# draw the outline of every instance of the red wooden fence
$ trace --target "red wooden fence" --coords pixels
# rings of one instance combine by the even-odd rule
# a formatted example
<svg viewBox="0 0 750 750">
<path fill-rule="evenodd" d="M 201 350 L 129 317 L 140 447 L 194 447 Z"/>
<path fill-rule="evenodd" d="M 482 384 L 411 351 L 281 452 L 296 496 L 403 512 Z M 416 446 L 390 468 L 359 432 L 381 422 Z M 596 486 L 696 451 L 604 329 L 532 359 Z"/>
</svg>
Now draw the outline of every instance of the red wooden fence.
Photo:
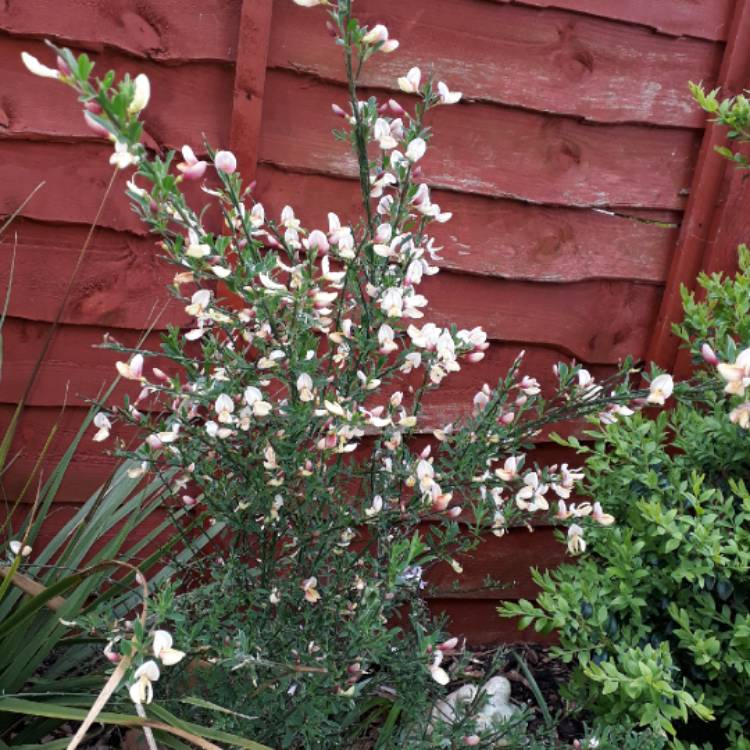
<svg viewBox="0 0 750 750">
<path fill-rule="evenodd" d="M 435 320 L 484 325 L 493 341 L 486 360 L 449 380 L 426 414 L 460 413 L 482 381 L 491 380 L 525 347 L 528 370 L 548 379 L 553 361 L 570 356 L 604 375 L 627 353 L 674 367 L 677 354 L 668 326 L 679 314 L 678 285 L 692 282 L 698 269 L 731 267 L 735 244 L 750 234 L 746 217 L 737 210 L 748 189 L 711 150 L 721 137 L 689 99 L 687 80 L 720 83 L 732 92 L 750 84 L 750 0 L 358 0 L 360 18 L 386 23 L 403 47 L 374 61 L 364 84 L 382 94 L 411 64 L 436 73 L 466 94 L 463 103 L 434 113 L 435 148 L 423 166 L 438 201 L 456 216 L 441 232 L 445 272 L 425 284 Z M 329 133 L 337 125 L 329 104 L 345 102 L 340 61 L 318 15 L 286 0 L 106 0 L 84 5 L 73 0 L 4 0 L 0 10 L 0 216 L 10 213 L 42 179 L 45 183 L 14 226 L 19 256 L 5 337 L 5 359 L 0 390 L 0 426 L 6 423 L 25 386 L 109 176 L 108 147 L 92 137 L 67 91 L 30 78 L 19 62 L 21 49 L 44 56 L 42 37 L 93 53 L 99 67 L 148 73 L 154 95 L 147 111 L 147 136 L 155 149 L 209 142 L 236 150 L 244 174 L 255 173 L 262 201 L 275 209 L 290 201 L 310 226 L 323 226 L 328 209 L 347 217 L 357 210 L 353 160 Z M 82 416 L 86 402 L 112 374 L 113 355 L 93 347 L 107 331 L 126 343 L 138 338 L 172 273 L 155 262 L 153 247 L 117 190 L 107 208 L 22 421 L 17 446 L 24 451 L 3 483 L 8 498 L 16 492 L 63 401 L 69 404 L 52 458 L 58 457 Z M 493 614 L 498 599 L 533 595 L 527 566 L 553 564 L 560 556 L 547 528 L 492 541 L 465 566 L 464 593 L 451 593 L 446 578 L 434 605 L 450 613 L 456 629 L 482 642 L 507 636 L 510 629 Z M 61 518 L 107 475 L 113 463 L 86 439 L 62 494 Z M 510 583 L 507 589 L 477 594 L 474 590 L 486 573 Z M 8 280 L 11 239 L 0 245 L 0 289 Z M 180 320 L 180 310 L 171 306 L 156 327 Z M 554 456 L 554 447 L 541 444 L 539 453 Z"/>
</svg>

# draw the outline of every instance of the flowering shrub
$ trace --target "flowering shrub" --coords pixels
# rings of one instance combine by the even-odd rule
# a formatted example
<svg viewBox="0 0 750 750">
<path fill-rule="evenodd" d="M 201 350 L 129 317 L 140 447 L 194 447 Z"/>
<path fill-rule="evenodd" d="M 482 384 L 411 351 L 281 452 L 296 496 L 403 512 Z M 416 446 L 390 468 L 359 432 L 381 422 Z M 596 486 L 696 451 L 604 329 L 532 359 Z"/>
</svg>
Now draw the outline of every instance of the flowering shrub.
<svg viewBox="0 0 750 750">
<path fill-rule="evenodd" d="M 587 456 L 585 492 L 604 500 L 619 520 L 614 528 L 592 532 L 589 552 L 576 566 L 566 565 L 553 572 L 534 576 L 543 591 L 535 605 L 529 602 L 505 606 L 502 614 L 521 617 L 520 625 L 560 632 L 560 654 L 576 666 L 570 692 L 605 721 L 624 719 L 670 733 L 673 747 L 682 747 L 681 741 L 709 740 L 716 747 L 750 748 L 750 727 L 746 710 L 750 679 L 750 492 L 745 482 L 750 455 L 746 394 L 750 379 L 750 331 L 747 314 L 750 303 L 750 251 L 740 249 L 740 271 L 734 279 L 700 276 L 705 301 L 685 293 L 685 321 L 676 329 L 703 368 L 697 376 L 697 397 L 653 418 L 640 414 L 590 434 L 596 441 L 591 447 L 567 441 Z"/>
<path fill-rule="evenodd" d="M 178 268 L 173 289 L 193 321 L 187 330 L 169 329 L 158 352 L 123 349 L 117 372 L 135 384 L 137 395 L 121 408 L 104 409 L 97 418 L 94 440 L 105 442 L 119 423 L 135 425 L 145 440 L 130 456 L 170 484 L 175 502 L 224 525 L 222 556 L 195 561 L 200 583 L 177 597 L 173 619 L 180 640 L 201 655 L 182 686 L 233 709 L 211 719 L 281 747 L 340 748 L 355 729 L 384 717 L 389 737 L 379 746 L 446 747 L 453 741 L 489 748 L 510 728 L 495 727 L 476 733 L 471 715 L 452 728 L 428 729 L 431 702 L 451 680 L 468 679 L 460 642 L 443 634 L 419 596 L 429 566 L 444 560 L 460 575 L 459 557 L 488 537 L 495 544 L 509 526 L 548 513 L 551 497 L 560 498 L 559 519 L 579 518 L 579 508 L 564 505 L 582 474 L 565 466 L 538 467 L 525 457 L 543 427 L 592 415 L 614 422 L 645 402 L 663 403 L 673 390 L 669 375 L 655 377 L 648 391 L 633 391 L 628 384 L 629 362 L 611 379 L 598 383 L 580 366 L 559 364 L 554 392 L 542 395 L 539 381 L 523 370 L 523 354 L 494 386 L 482 385 L 465 417 L 453 424 L 430 425 L 423 413 L 424 399 L 449 377 L 483 358 L 490 342 L 482 328 L 441 327 L 426 319 L 428 299 L 416 290 L 425 277 L 437 273 L 441 257 L 428 229 L 451 218 L 418 175 L 432 135 L 426 121 L 432 108 L 459 103 L 462 94 L 412 68 L 397 83 L 408 100 L 358 100 L 357 83 L 363 64 L 398 45 L 384 26 L 362 27 L 352 15 L 350 1 L 296 0 L 301 5 L 326 7 L 328 28 L 342 49 L 348 81 L 348 103 L 332 107 L 344 122 L 336 137 L 350 144 L 356 155 L 363 216 L 352 224 L 330 212 L 327 228 L 306 227 L 290 205 L 273 218 L 242 181 L 235 156 L 230 151 L 184 146 L 180 155 L 153 156 L 143 146 L 141 116 L 151 92 L 146 76 L 93 78 L 90 59 L 59 49 L 56 70 L 25 56 L 31 72 L 62 81 L 79 93 L 90 128 L 115 142 L 111 162 L 116 169 L 137 168 L 126 190 L 137 215 L 160 239 L 164 258 Z M 199 181 L 212 206 L 207 211 L 191 206 L 181 188 L 186 181 Z M 572 524 L 568 535 L 572 552 L 586 549 L 580 525 Z M 606 525 L 613 520 L 598 504 L 590 519 Z"/>
</svg>

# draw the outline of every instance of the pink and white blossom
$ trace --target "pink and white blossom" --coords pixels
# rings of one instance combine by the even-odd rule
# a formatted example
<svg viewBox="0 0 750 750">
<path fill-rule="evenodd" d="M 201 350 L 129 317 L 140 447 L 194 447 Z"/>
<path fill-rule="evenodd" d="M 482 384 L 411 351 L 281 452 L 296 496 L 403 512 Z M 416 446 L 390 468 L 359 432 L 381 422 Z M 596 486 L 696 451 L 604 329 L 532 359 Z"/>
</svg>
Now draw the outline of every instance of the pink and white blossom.
<svg viewBox="0 0 750 750">
<path fill-rule="evenodd" d="M 421 80 L 421 70 L 417 67 L 412 67 L 404 77 L 398 78 L 398 85 L 401 90 L 406 93 L 418 93 L 420 88 Z"/>
<path fill-rule="evenodd" d="M 93 420 L 93 424 L 97 429 L 97 431 L 92 440 L 96 442 L 101 442 L 105 440 L 109 437 L 112 425 L 106 414 L 102 412 L 96 414 Z"/>
<path fill-rule="evenodd" d="M 218 150 L 214 156 L 214 165 L 217 170 L 218 171 L 230 174 L 236 171 L 237 165 L 237 161 L 235 156 L 231 151 L 225 150 Z"/>
<path fill-rule="evenodd" d="M 674 385 L 672 376 L 665 373 L 654 378 L 651 382 L 649 388 L 649 394 L 646 399 L 647 403 L 660 405 L 664 405 L 666 400 L 672 395 Z"/>
<path fill-rule="evenodd" d="M 450 91 L 444 82 L 440 81 L 437 85 L 438 93 L 440 101 L 443 104 L 449 105 L 454 104 L 460 101 L 463 93 L 455 91 Z"/>
<path fill-rule="evenodd" d="M 183 157 L 183 161 L 177 164 L 177 168 L 186 179 L 200 179 L 204 174 L 208 165 L 206 161 L 197 158 L 192 148 L 188 145 L 184 145 L 181 152 Z"/>
</svg>

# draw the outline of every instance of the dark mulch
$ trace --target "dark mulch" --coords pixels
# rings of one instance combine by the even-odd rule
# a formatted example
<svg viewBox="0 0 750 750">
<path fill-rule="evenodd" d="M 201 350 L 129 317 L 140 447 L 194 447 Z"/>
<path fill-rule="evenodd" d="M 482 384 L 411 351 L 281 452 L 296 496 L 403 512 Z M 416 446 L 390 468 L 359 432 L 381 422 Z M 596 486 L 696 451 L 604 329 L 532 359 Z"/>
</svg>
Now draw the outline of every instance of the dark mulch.
<svg viewBox="0 0 750 750">
<path fill-rule="evenodd" d="M 543 726 L 543 714 L 529 682 L 522 672 L 515 657 L 517 655 L 525 662 L 542 695 L 550 714 L 557 719 L 558 739 L 563 740 L 573 740 L 581 737 L 583 733 L 583 725 L 581 721 L 570 716 L 572 707 L 560 694 L 560 688 L 567 683 L 571 668 L 560 660 L 552 658 L 547 647 L 531 644 L 517 644 L 508 647 L 508 658 L 503 673 L 511 683 L 513 700 L 518 704 L 526 706 L 532 716 L 531 726 L 535 728 Z"/>
</svg>

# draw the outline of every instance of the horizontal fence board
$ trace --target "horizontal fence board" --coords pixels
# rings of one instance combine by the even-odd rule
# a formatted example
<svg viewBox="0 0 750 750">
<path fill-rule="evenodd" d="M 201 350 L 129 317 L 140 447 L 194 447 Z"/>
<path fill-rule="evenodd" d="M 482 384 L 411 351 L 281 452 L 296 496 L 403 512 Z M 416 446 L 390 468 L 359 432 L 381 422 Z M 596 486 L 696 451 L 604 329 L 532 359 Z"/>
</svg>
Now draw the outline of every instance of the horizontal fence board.
<svg viewBox="0 0 750 750">
<path fill-rule="evenodd" d="M 556 640 L 554 636 L 545 636 L 535 632 L 533 628 L 519 631 L 516 620 L 501 618 L 496 611 L 502 600 L 466 599 L 436 599 L 429 601 L 429 609 L 435 615 L 443 615 L 447 617 L 447 631 L 452 635 L 466 638 L 468 645 L 473 647 L 507 645 L 515 643 L 538 643 L 546 645 L 554 644 Z"/>
<path fill-rule="evenodd" d="M 557 117 L 477 103 L 438 108 L 428 118 L 434 133 L 434 147 L 421 162 L 428 183 L 462 192 L 523 199 L 531 202 L 573 206 L 611 206 L 682 209 L 700 134 L 684 129 L 653 128 L 633 125 L 588 125 L 567 117 Z M 259 160 L 287 170 L 346 176 L 357 175 L 355 160 L 346 144 L 332 140 L 330 129 L 342 124 L 330 111 L 331 102 L 345 103 L 345 92 L 341 87 L 273 69 L 267 78 Z"/>
<path fill-rule="evenodd" d="M 555 346 L 582 361 L 597 363 L 612 363 L 629 355 L 639 357 L 644 354 L 661 295 L 661 288 L 653 285 L 613 281 L 591 281 L 557 285 L 525 282 L 489 280 L 481 277 L 443 273 L 424 281 L 420 289 L 433 304 L 428 318 L 443 325 L 454 322 L 463 327 L 481 325 L 492 339 L 523 344 L 529 342 Z"/>
<path fill-rule="evenodd" d="M 454 270 L 501 278 L 540 281 L 565 282 L 599 278 L 659 282 L 664 281 L 678 228 L 657 223 L 679 220 L 679 214 L 665 217 L 662 212 L 643 212 L 638 219 L 587 209 L 571 209 L 541 206 L 510 200 L 434 190 L 431 199 L 453 213 L 453 219 L 445 225 L 433 224 L 430 228 L 442 250 L 437 265 Z M 324 176 L 286 172 L 265 164 L 258 172 L 256 195 L 274 216 L 290 201 L 306 227 L 327 229 L 327 211 L 337 212 L 344 221 L 356 221 L 362 213 L 358 182 Z"/>
<path fill-rule="evenodd" d="M 491 340 L 513 342 L 520 348 L 532 344 L 551 346 L 581 361 L 600 364 L 614 363 L 629 355 L 640 359 L 644 354 L 661 295 L 661 287 L 615 281 L 591 281 L 559 285 L 489 279 L 446 271 L 423 282 L 419 289 L 431 301 L 420 324 L 431 321 L 444 326 L 454 323 L 463 329 L 481 325 Z M 131 302 L 121 306 L 121 290 L 112 291 L 94 286 L 89 292 L 85 285 L 78 288 L 74 305 L 68 308 L 64 319 L 73 321 L 69 328 L 71 338 L 91 339 L 87 327 L 102 322 L 95 339 L 111 329 L 118 337 L 132 333 L 130 328 L 117 328 L 116 324 L 129 318 L 150 321 L 165 307 L 172 312 L 158 319 L 157 328 L 163 328 L 168 321 L 180 320 L 179 309 L 174 305 L 167 307 L 167 295 L 145 300 L 140 313 L 125 313 Z M 6 348 L 8 361 L 13 361 L 14 334 L 9 331 Z M 13 318 L 20 323 L 33 323 L 22 318 Z M 82 329 L 80 335 L 73 332 L 78 326 Z M 36 324 L 38 316 L 28 313 Z"/>
<path fill-rule="evenodd" d="M 106 331 L 99 327 L 62 325 L 57 331 L 28 403 L 39 406 L 80 405 L 95 397 L 103 384 L 109 384 L 116 375 L 114 362 L 125 357 L 114 351 L 98 348 Z M 495 383 L 509 368 L 521 349 L 520 345 L 494 343 L 488 350 L 484 360 L 478 364 L 463 363 L 461 372 L 448 376 L 442 387 L 427 397 L 426 403 L 430 410 L 445 423 L 446 416 L 453 413 L 451 404 L 456 404 L 462 413 L 471 407 L 471 399 L 484 382 Z M 42 347 L 49 325 L 10 318 L 5 321 L 3 386 L 0 390 L 0 403 L 15 403 L 22 395 Z M 563 351 L 525 344 L 526 353 L 522 369 L 524 373 L 537 377 L 545 387 L 552 388 L 552 367 L 556 362 L 570 360 Z M 123 346 L 135 346 L 141 334 L 137 331 L 119 330 L 112 333 Z M 170 374 L 174 369 L 162 358 L 148 358 L 146 365 L 148 375 L 152 366 L 162 367 Z M 159 335 L 153 332 L 147 337 L 144 349 L 159 351 Z M 134 394 L 137 390 L 135 383 L 122 383 L 115 401 L 124 393 Z M 595 367 L 591 368 L 596 375 L 605 376 L 613 371 L 612 366 Z"/>
<path fill-rule="evenodd" d="M 145 141 L 150 147 L 179 148 L 189 142 L 197 151 L 201 150 L 203 135 L 216 148 L 228 146 L 233 70 L 230 66 L 207 63 L 170 67 L 150 62 L 134 60 L 121 54 L 107 52 L 92 58 L 96 64 L 95 73 L 100 76 L 112 68 L 120 78 L 126 73 L 146 73 L 150 79 L 152 96 L 142 118 L 145 123 Z M 43 139 L 83 138 L 100 140 L 85 123 L 81 105 L 69 88 L 55 81 L 43 80 L 32 76 L 23 65 L 20 57 L 21 51 L 27 50 L 49 64 L 55 64 L 51 51 L 42 42 L 17 39 L 0 34 L 0 76 L 3 82 L 0 116 L 3 137 Z"/>
<path fill-rule="evenodd" d="M 58 406 L 27 406 L 22 415 L 10 455 L 14 458 L 13 464 L 0 480 L 0 484 L 8 497 L 15 498 L 32 470 L 53 426 L 58 425 L 57 436 L 50 446 L 43 463 L 43 475 L 48 476 L 73 440 L 88 411 L 85 407 L 70 404 L 63 410 Z M 60 502 L 81 503 L 103 482 L 107 480 L 119 460 L 109 454 L 114 444 L 110 441 L 101 444 L 92 441 L 96 428 L 89 427 L 87 434 L 83 436 L 73 460 L 70 472 L 63 483 L 59 495 Z M 544 466 L 566 462 L 574 465 L 580 463 L 572 452 L 554 443 L 542 442 L 535 445 L 527 460 L 527 466 L 535 462 Z M 14 409 L 13 405 L 0 403 L 0 430 L 4 430 L 11 418 Z M 115 434 L 129 444 L 133 437 L 133 432 L 117 426 Z M 419 449 L 432 440 L 419 435 L 415 440 L 415 449 Z M 111 403 L 120 403 L 116 394 Z"/>
<path fill-rule="evenodd" d="M 50 142 L 4 139 L 0 137 L 0 218 L 13 213 L 40 183 L 44 184 L 20 213 L 21 217 L 39 221 L 88 226 L 95 216 L 113 171 L 109 163 L 111 148 L 105 141 L 98 142 L 81 140 L 66 142 Z M 145 236 L 148 231 L 131 210 L 129 201 L 125 195 L 126 182 L 132 175 L 132 170 L 118 171 L 113 188 L 100 218 L 98 226 Z M 199 182 L 183 184 L 184 191 L 191 206 L 198 211 L 214 201 L 202 191 Z M 217 228 L 215 218 L 210 214 L 203 224 L 214 232 Z M 207 173 L 207 183 L 216 177 Z"/>
<path fill-rule="evenodd" d="M 141 330 L 154 323 L 159 311 L 163 311 L 154 325 L 160 330 L 169 324 L 186 324 L 189 319 L 181 305 L 170 297 L 166 288 L 171 282 L 176 269 L 160 258 L 160 253 L 153 239 L 99 229 L 95 234 L 75 277 L 71 293 L 62 317 L 62 322 Z M 51 321 L 55 319 L 84 245 L 88 230 L 83 227 L 38 224 L 20 220 L 14 225 L 6 242 L 0 246 L 0 289 L 11 287 L 8 314 L 13 317 L 37 321 Z M 11 265 L 14 269 L 11 283 Z"/>
<path fill-rule="evenodd" d="M 447 563 L 441 562 L 429 571 L 425 578 L 428 584 L 426 594 L 431 599 L 465 599 L 512 600 L 535 597 L 537 589 L 530 576 L 530 568 L 534 567 L 543 570 L 555 567 L 564 559 L 565 547 L 555 540 L 553 527 L 535 527 L 531 532 L 524 528 L 513 528 L 501 538 L 486 534 L 479 546 L 472 552 L 457 558 L 464 571 L 458 576 Z M 484 584 L 489 576 L 495 583 L 489 587 Z"/>
<path fill-rule="evenodd" d="M 16 35 L 53 38 L 62 43 L 99 51 L 102 47 L 113 47 L 131 54 L 171 63 L 199 59 L 231 61 L 236 57 L 238 24 L 242 0 L 141 0 L 137 3 L 127 0 L 86 1 L 76 0 L 5 0 L 0 7 L 0 28 Z"/>
<path fill-rule="evenodd" d="M 410 67 L 417 64 L 425 74 L 430 71 L 469 98 L 550 113 L 567 114 L 595 122 L 639 122 L 669 126 L 702 127 L 706 116 L 696 107 L 687 88 L 687 80 L 714 82 L 720 61 L 721 45 L 705 41 L 656 35 L 651 30 L 579 14 L 492 3 L 481 0 L 429 0 L 429 12 L 415 13 L 414 5 L 397 0 L 369 0 L 355 5 L 356 15 L 366 24 L 385 23 L 402 47 L 393 54 L 375 56 L 364 68 L 362 84 L 398 90 L 395 81 Z M 311 28 L 309 10 L 284 1 L 275 6 L 268 66 L 295 70 L 331 80 L 346 80 L 340 47 L 335 47 L 321 23 Z"/>
<path fill-rule="evenodd" d="M 483 0 L 486 2 L 547 8 L 564 9 L 606 18 L 644 25 L 664 33 L 678 36 L 683 35 L 712 40 L 726 40 L 735 0 L 660 0 L 656 2 L 652 0 L 618 0 L 614 2 L 602 2 L 602 0 Z"/>
</svg>

